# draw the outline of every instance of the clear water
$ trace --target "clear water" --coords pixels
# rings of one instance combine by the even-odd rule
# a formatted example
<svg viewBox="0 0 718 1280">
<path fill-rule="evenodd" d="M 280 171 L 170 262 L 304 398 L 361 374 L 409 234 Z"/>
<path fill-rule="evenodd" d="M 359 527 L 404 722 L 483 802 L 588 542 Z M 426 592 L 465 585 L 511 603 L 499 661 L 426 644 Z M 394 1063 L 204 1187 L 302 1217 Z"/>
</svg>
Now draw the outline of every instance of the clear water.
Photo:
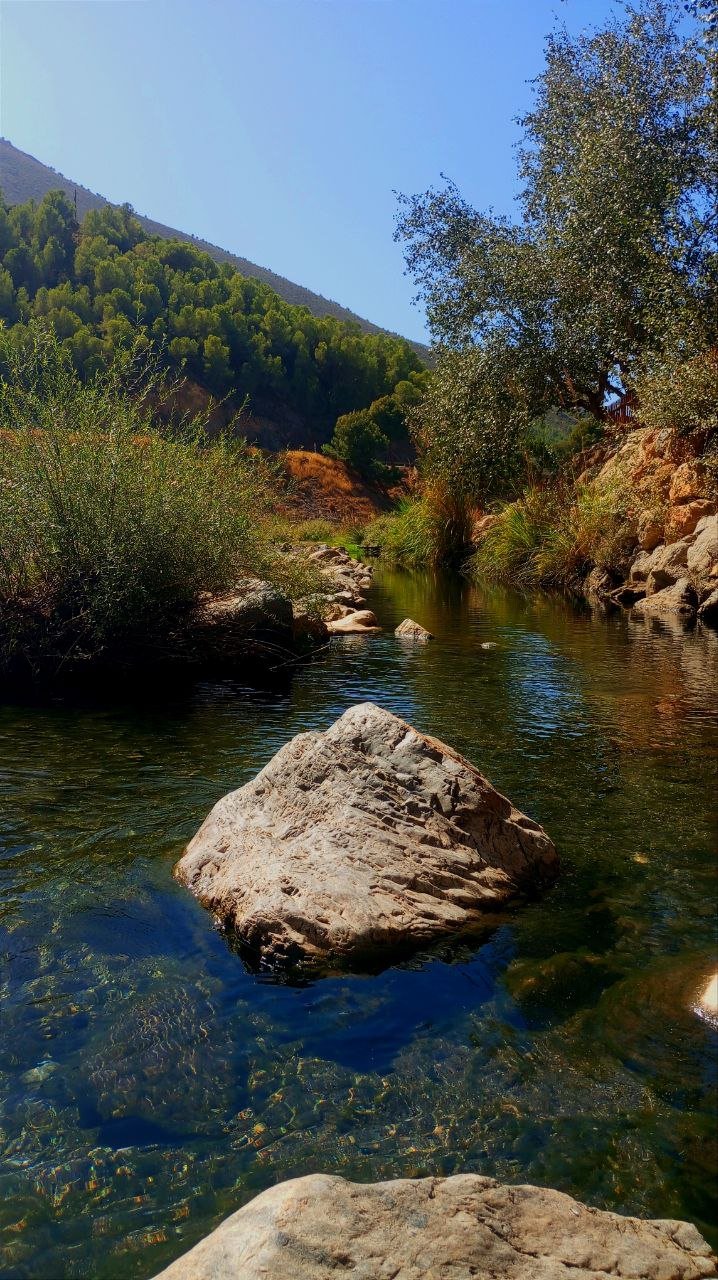
<svg viewBox="0 0 718 1280">
<path fill-rule="evenodd" d="M 380 637 L 346 637 L 281 692 L 252 692 L 231 684 L 200 683 L 173 701 L 0 709 L 0 978 L 0 1274 L 5 1277 L 149 1278 L 258 1191 L 281 1179 L 320 1169 L 359 1179 L 470 1171 L 557 1186 L 599 1206 L 646 1215 L 687 1217 L 710 1235 L 717 1146 L 712 1102 L 718 1034 L 691 1007 L 714 962 L 717 635 L 584 614 L 562 602 L 486 594 L 456 582 L 381 573 L 371 601 L 386 628 Z M 329 725 L 350 703 L 372 698 L 459 749 L 552 834 L 563 858 L 563 877 L 544 900 L 500 919 L 471 950 L 428 954 L 374 977 L 329 978 L 305 987 L 277 985 L 247 973 L 201 907 L 171 879 L 172 865 L 216 798 L 248 779 L 296 731 Z M 438 638 L 428 647 L 402 647 L 391 630 L 407 613 L 430 627 Z"/>
</svg>

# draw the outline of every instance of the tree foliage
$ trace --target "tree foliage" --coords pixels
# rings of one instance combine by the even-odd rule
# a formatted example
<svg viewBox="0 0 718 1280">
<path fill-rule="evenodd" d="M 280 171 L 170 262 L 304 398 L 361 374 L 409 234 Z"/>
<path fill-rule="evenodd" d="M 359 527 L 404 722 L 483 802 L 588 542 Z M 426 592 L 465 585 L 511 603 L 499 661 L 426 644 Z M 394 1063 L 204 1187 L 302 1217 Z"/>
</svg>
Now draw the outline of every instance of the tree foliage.
<svg viewBox="0 0 718 1280">
<path fill-rule="evenodd" d="M 533 106 L 521 121 L 519 218 L 514 220 L 471 209 L 453 184 L 402 200 L 396 235 L 405 242 L 407 263 L 426 307 L 440 358 L 416 428 L 431 467 L 444 469 L 471 490 L 500 486 L 529 423 L 556 406 L 605 417 L 611 397 L 633 388 L 646 365 L 668 349 L 680 321 L 680 349 L 672 359 L 686 359 L 718 341 L 715 290 L 718 213 L 714 197 L 717 168 L 711 81 L 715 50 L 698 25 L 686 34 L 682 5 L 644 0 L 601 30 L 573 37 L 561 28 L 547 39 L 545 68 L 536 81 Z"/>
<path fill-rule="evenodd" d="M 0 315 L 19 348 L 27 341 L 27 326 L 34 317 L 48 320 L 83 379 L 89 380 L 112 360 L 117 350 L 129 350 L 138 341 L 162 351 L 164 362 L 218 396 L 229 396 L 241 403 L 247 395 L 263 407 L 289 408 L 312 426 L 312 438 L 327 439 L 338 416 L 367 406 L 423 367 L 417 355 L 405 341 L 381 334 L 366 335 L 355 326 L 285 303 L 268 285 L 243 277 L 229 264 L 220 265 L 191 244 L 148 237 L 128 205 L 89 211 L 78 227 L 72 205 L 61 191 L 50 192 L 39 202 L 9 207 L 0 202 Z"/>
<path fill-rule="evenodd" d="M 425 372 L 411 373 L 408 378 L 398 382 L 391 395 L 385 395 L 375 400 L 368 408 L 340 416 L 337 420 L 331 442 L 322 448 L 326 454 L 342 461 L 365 478 L 378 481 L 388 481 L 396 475 L 395 463 L 402 457 L 406 457 L 409 440 L 407 417 L 421 402 L 429 381 L 429 375 Z"/>
</svg>

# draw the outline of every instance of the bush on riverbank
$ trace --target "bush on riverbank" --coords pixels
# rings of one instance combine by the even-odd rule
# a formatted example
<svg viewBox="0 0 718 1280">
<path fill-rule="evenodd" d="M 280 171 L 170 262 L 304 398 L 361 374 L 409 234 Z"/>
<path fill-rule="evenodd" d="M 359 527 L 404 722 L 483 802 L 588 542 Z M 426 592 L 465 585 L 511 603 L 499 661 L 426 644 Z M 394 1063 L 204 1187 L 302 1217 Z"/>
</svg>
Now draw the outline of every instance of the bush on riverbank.
<svg viewBox="0 0 718 1280">
<path fill-rule="evenodd" d="M 465 502 L 455 498 L 443 488 L 432 486 L 420 496 L 400 501 L 396 510 L 372 521 L 364 530 L 363 544 L 380 546 L 383 559 L 408 568 L 451 562 L 465 554 L 470 544 L 471 514 Z"/>
<path fill-rule="evenodd" d="M 239 576 L 259 575 L 283 585 L 300 570 L 275 555 L 260 523 L 272 499 L 273 470 L 262 457 L 229 436 L 209 441 L 202 419 L 184 420 L 158 431 L 151 406 L 164 389 L 146 359 L 127 358 L 85 385 L 52 334 L 37 328 L 22 351 L 0 335 L 0 358 L 5 376 L 0 386 L 0 668 L 57 671 L 156 643 L 176 629 L 204 594 L 226 591 Z"/>
<path fill-rule="evenodd" d="M 527 588 L 540 586 L 576 589 L 591 567 L 596 566 L 618 575 L 626 568 L 626 495 L 621 485 L 573 484 L 566 480 L 559 480 L 549 484 L 529 486 L 520 497 L 500 510 L 467 563 L 467 571 L 475 578 Z"/>
</svg>

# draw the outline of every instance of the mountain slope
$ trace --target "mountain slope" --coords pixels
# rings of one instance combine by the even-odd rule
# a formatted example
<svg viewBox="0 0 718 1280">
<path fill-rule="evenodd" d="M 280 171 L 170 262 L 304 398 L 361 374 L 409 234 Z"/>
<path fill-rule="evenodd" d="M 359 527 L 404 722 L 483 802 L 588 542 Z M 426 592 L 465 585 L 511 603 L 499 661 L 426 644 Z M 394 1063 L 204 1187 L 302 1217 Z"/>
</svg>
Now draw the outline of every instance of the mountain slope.
<svg viewBox="0 0 718 1280">
<path fill-rule="evenodd" d="M 188 242 L 209 255 L 216 261 L 231 263 L 242 275 L 258 279 L 270 286 L 277 294 L 292 305 L 303 306 L 318 317 L 330 316 L 344 322 L 357 324 L 364 333 L 386 333 L 390 332 L 357 315 L 350 310 L 250 261 L 192 235 L 167 226 L 147 217 L 134 214 L 149 235 Z M 6 139 L 0 137 L 0 190 L 7 204 L 20 204 L 32 199 L 39 201 L 50 190 L 62 189 L 72 201 L 76 197 L 77 213 L 81 219 L 89 209 L 98 209 L 112 202 L 72 181 L 18 148 Z M 407 340 L 423 361 L 428 359 L 429 351 L 424 344 Z"/>
</svg>

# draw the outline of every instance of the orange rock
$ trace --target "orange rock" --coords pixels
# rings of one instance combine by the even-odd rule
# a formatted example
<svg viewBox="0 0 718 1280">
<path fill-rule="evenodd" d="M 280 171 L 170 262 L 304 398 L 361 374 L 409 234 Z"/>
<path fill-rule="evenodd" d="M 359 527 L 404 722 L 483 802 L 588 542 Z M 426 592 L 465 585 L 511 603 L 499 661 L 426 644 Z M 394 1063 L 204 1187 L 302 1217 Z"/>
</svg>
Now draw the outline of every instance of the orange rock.
<svg viewBox="0 0 718 1280">
<path fill-rule="evenodd" d="M 671 508 L 666 523 L 666 541 L 671 542 L 686 537 L 694 532 L 698 523 L 704 516 L 712 514 L 716 510 L 715 503 L 707 499 L 703 499 L 696 501 L 683 503 Z"/>
<path fill-rule="evenodd" d="M 669 491 L 669 501 L 673 504 L 682 503 L 705 496 L 706 480 L 705 468 L 699 461 L 683 462 L 673 473 Z"/>
</svg>

